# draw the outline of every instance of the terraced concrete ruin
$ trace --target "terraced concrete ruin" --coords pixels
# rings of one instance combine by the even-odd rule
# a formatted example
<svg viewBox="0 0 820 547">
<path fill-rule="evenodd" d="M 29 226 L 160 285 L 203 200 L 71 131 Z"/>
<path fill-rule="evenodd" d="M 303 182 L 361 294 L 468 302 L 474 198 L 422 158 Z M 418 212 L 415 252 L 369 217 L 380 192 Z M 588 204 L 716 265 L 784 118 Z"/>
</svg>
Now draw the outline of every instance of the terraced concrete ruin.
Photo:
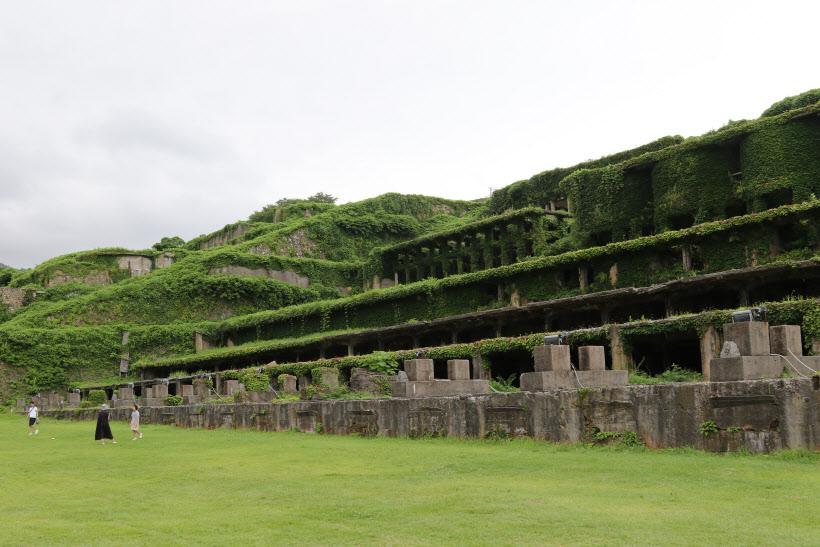
<svg viewBox="0 0 820 547">
<path fill-rule="evenodd" d="M 346 205 L 298 201 L 265 209 L 240 222 L 174 247 L 140 251 L 113 249 L 74 253 L 15 274 L 1 291 L 6 312 L 0 325 L 0 388 L 7 402 L 22 402 L 35 393 L 40 405 L 65 417 L 83 417 L 89 412 L 68 410 L 103 398 L 116 408 L 136 399 L 155 423 L 170 420 L 182 426 L 313 430 L 393 434 L 518 435 L 575 443 L 596 432 L 632 433 L 651 446 L 696 446 L 708 449 L 817 447 L 820 328 L 820 231 L 820 106 L 814 104 L 730 126 L 697 138 L 665 137 L 642 147 L 568 168 L 553 169 L 495 191 L 489 199 L 471 202 L 392 194 Z M 673 371 L 704 380 L 689 384 L 629 385 Z M 371 394 L 368 400 L 326 400 L 350 392 Z M 229 397 L 236 402 L 229 408 L 213 401 Z M 494 393 L 494 388 L 519 389 L 518 393 Z"/>
</svg>

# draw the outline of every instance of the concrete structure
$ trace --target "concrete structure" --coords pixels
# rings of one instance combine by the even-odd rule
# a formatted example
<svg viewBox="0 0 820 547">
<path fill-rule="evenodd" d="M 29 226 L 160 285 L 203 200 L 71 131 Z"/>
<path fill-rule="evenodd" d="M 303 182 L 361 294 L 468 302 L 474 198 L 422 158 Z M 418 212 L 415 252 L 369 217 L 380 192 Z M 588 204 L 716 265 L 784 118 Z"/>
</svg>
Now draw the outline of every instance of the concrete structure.
<svg viewBox="0 0 820 547">
<path fill-rule="evenodd" d="M 413 359 L 404 361 L 404 371 L 407 377 L 407 381 L 396 381 L 392 388 L 392 396 L 398 398 L 439 397 L 443 396 L 485 394 L 490 392 L 488 380 L 479 379 L 470 381 L 469 376 L 470 364 L 468 360 L 448 360 L 448 380 L 434 378 L 434 363 L 432 359 Z"/>
<path fill-rule="evenodd" d="M 288 394 L 294 395 L 298 393 L 296 380 L 296 376 L 288 374 L 282 374 L 279 378 L 280 382 L 280 386 L 281 390 Z"/>
<path fill-rule="evenodd" d="M 196 405 L 143 409 L 142 420 L 146 423 L 206 428 L 252 428 L 271 431 L 285 431 L 295 427 L 306 433 L 313 433 L 317 423 L 322 423 L 324 433 L 341 435 L 363 431 L 392 436 L 445 432 L 448 436 L 481 438 L 486 432 L 502 430 L 512 436 L 523 436 L 546 441 L 571 443 L 595 440 L 585 436 L 590 431 L 635 432 L 641 441 L 653 448 L 688 446 L 718 452 L 743 448 L 755 452 L 794 448 L 820 449 L 820 378 L 717 383 L 680 383 L 614 387 L 591 391 L 582 395 L 575 389 L 532 393 L 499 393 L 477 396 L 286 402 L 275 404 Z M 95 420 L 96 410 L 47 411 L 46 415 L 62 419 Z M 718 431 L 706 437 L 700 431 L 705 421 L 715 421 Z M 124 420 L 128 415 L 128 408 L 112 410 L 112 420 Z"/>
<path fill-rule="evenodd" d="M 536 372 L 520 374 L 520 390 L 525 391 L 548 391 L 562 388 L 567 389 L 573 389 L 599 387 L 610 387 L 628 384 L 628 370 L 605 370 L 605 351 L 603 346 L 584 346 L 578 348 L 579 356 L 579 371 L 573 371 L 571 367 L 569 346 L 563 345 L 545 345 L 534 347 L 534 364 Z"/>
<path fill-rule="evenodd" d="M 742 356 L 764 356 L 770 354 L 770 350 L 769 327 L 767 322 L 749 321 L 751 322 L 734 323 L 724 324 L 723 329 L 724 341 L 729 342 L 734 342 L 737 346 Z"/>
<path fill-rule="evenodd" d="M 795 356 L 802 357 L 800 326 L 786 325 L 771 327 L 765 322 L 745 322 L 741 323 L 725 324 L 723 327 L 725 342 L 720 358 L 713 359 L 710 364 L 710 382 L 725 382 L 771 378 L 778 378 L 787 366 L 799 370 L 803 365 L 797 362 Z M 810 371 L 804 370 L 803 374 Z"/>
</svg>

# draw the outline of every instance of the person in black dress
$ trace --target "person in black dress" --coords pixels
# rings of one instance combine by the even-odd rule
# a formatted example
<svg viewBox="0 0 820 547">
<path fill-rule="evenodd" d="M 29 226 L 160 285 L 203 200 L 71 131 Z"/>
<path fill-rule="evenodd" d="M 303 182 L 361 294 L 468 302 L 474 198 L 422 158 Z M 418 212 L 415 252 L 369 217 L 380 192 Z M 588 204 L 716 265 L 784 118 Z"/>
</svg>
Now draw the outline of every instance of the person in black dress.
<svg viewBox="0 0 820 547">
<path fill-rule="evenodd" d="M 105 443 L 105 439 L 110 439 L 113 444 L 117 444 L 113 437 L 109 423 L 109 413 L 107 404 L 103 404 L 98 415 L 95 436 L 95 440 L 101 440 L 103 446 Z"/>
</svg>

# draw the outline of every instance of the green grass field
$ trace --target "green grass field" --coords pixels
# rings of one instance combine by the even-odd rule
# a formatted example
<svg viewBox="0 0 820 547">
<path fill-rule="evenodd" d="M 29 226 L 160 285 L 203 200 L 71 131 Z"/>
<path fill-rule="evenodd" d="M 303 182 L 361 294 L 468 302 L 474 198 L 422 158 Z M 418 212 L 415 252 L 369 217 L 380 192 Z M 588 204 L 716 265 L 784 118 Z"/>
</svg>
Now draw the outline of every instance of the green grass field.
<svg viewBox="0 0 820 547">
<path fill-rule="evenodd" d="M 770 455 L 718 455 L 687 450 L 650 451 L 642 448 L 583 448 L 526 441 L 428 440 L 346 437 L 230 430 L 210 431 L 144 425 L 144 439 L 133 442 L 126 422 L 111 425 L 119 444 L 101 446 L 93 440 L 94 423 L 42 420 L 39 435 L 29 437 L 26 418 L 6 413 L 0 416 L 0 516 L 0 545 L 104 544 L 164 545 L 381 544 L 761 544 L 820 545 L 820 455 L 809 452 L 787 452 Z"/>
</svg>

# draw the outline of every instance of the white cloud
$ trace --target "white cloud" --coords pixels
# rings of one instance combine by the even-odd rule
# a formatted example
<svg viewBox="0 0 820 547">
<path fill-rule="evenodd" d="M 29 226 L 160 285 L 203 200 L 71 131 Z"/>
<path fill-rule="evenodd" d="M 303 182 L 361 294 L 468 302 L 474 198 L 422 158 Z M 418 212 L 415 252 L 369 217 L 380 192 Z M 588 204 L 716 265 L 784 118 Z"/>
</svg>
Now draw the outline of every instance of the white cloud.
<svg viewBox="0 0 820 547">
<path fill-rule="evenodd" d="M 77 0 L 43 7 L 37 3 L 6 3 L 0 28 L 0 262 L 26 268 L 59 254 L 102 246 L 146 247 L 170 234 L 189 239 L 235 221 L 280 198 L 328 192 L 347 202 L 391 191 L 470 199 L 541 171 L 634 147 L 668 134 L 699 135 L 732 119 L 757 117 L 770 103 L 819 85 L 809 67 L 815 34 L 810 17 L 789 17 L 789 25 L 776 24 L 770 2 L 575 2 L 280 2 L 204 3 L 199 1 L 104 3 Z M 778 14 L 805 13 L 806 3 L 778 2 Z"/>
</svg>

